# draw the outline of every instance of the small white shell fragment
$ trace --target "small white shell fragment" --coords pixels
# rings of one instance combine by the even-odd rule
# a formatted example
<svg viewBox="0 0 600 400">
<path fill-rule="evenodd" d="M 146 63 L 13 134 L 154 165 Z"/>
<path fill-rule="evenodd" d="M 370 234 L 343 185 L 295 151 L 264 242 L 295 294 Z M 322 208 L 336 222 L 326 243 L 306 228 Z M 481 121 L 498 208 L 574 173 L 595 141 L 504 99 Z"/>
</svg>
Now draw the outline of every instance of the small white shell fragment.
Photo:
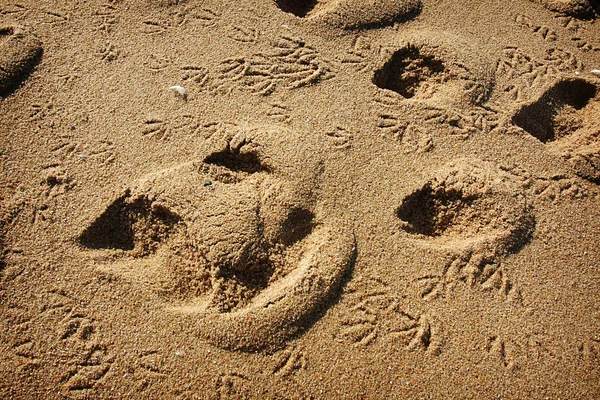
<svg viewBox="0 0 600 400">
<path fill-rule="evenodd" d="M 180 86 L 176 85 L 174 86 L 170 86 L 169 89 L 177 91 L 182 98 L 184 98 L 186 97 L 186 93 L 184 88 Z"/>
<path fill-rule="evenodd" d="M 578 77 L 581 73 L 579 71 L 575 71 L 575 75 L 578 75 Z"/>
<path fill-rule="evenodd" d="M 591 73 L 596 75 L 599 76 L 600 76 L 600 69 L 594 69 L 590 71 Z"/>
</svg>

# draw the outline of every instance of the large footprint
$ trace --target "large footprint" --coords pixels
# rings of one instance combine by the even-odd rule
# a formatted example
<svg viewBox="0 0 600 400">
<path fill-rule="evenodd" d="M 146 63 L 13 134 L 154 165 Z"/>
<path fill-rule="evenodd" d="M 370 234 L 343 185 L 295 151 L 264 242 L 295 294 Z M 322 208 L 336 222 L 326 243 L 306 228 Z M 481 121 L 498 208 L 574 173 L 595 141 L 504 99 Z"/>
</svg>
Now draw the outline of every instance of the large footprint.
<svg viewBox="0 0 600 400">
<path fill-rule="evenodd" d="M 512 122 L 542 142 L 550 152 L 561 157 L 581 177 L 593 183 L 600 184 L 600 121 L 598 117 L 600 110 L 600 80 L 574 79 L 569 77 L 557 80 L 547 87 L 540 97 L 521 106 L 512 118 Z"/>
<path fill-rule="evenodd" d="M 418 30 L 406 32 L 407 39 L 395 45 L 397 49 L 374 74 L 373 83 L 380 88 L 393 91 L 412 101 L 436 107 L 459 108 L 463 109 L 482 104 L 488 99 L 494 80 L 492 57 L 484 53 L 468 39 L 443 31 Z"/>
<path fill-rule="evenodd" d="M 401 230 L 405 232 L 407 237 L 426 245 L 462 251 L 478 251 L 487 249 L 496 254 L 509 253 L 519 250 L 531 233 L 533 225 L 531 210 L 521 186 L 515 177 L 490 162 L 473 159 L 463 158 L 448 164 L 416 190 L 405 198 L 397 211 L 397 215 L 401 222 Z"/>
<path fill-rule="evenodd" d="M 107 268 L 155 287 L 165 295 L 170 310 L 191 315 L 198 320 L 198 335 L 225 349 L 256 350 L 278 346 L 310 325 L 338 291 L 353 262 L 354 242 L 351 232 L 319 209 L 318 198 L 321 164 L 318 160 L 309 161 L 316 152 L 300 140 L 291 144 L 282 138 L 292 136 L 257 128 L 230 130 L 212 140 L 203 162 L 191 163 L 152 175 L 132 187 L 116 200 L 81 234 L 80 243 L 88 249 L 104 249 L 98 256 L 107 261 L 117 256 L 118 260 Z M 283 154 L 282 149 L 295 149 L 293 154 Z"/>
<path fill-rule="evenodd" d="M 43 52 L 41 43 L 30 34 L 26 33 L 23 29 L 15 26 L 4 26 L 0 25 L 0 96 L 3 97 L 9 94 L 17 88 L 28 76 L 40 60 Z"/>
<path fill-rule="evenodd" d="M 376 27 L 386 25 L 398 21 L 404 21 L 409 19 L 420 12 L 422 5 L 421 0 L 370 0 L 366 1 L 360 0 L 274 0 L 278 7 L 283 11 L 291 13 L 298 17 L 305 18 L 318 23 L 322 22 L 337 27 L 348 29 Z"/>
</svg>

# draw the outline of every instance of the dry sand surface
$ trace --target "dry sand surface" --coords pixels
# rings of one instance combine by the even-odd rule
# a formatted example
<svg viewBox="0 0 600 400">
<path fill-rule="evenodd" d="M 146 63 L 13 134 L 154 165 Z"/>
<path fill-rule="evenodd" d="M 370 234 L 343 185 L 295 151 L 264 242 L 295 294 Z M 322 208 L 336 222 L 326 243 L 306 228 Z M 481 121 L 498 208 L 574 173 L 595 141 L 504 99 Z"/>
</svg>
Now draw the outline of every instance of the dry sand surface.
<svg viewBox="0 0 600 400">
<path fill-rule="evenodd" d="M 600 2 L 589 0 L 0 0 L 0 399 L 259 399 L 508 398 L 600 399 L 600 33 Z"/>
</svg>

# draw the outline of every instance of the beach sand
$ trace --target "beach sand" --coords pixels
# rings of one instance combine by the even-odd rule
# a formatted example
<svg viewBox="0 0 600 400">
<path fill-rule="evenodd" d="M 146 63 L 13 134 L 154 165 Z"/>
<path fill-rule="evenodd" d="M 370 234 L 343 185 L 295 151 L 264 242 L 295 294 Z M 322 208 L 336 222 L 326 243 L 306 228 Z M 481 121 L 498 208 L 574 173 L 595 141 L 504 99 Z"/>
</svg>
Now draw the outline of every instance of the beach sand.
<svg viewBox="0 0 600 400">
<path fill-rule="evenodd" d="M 0 0 L 0 398 L 5 399 L 233 399 L 600 398 L 600 6 L 596 0 L 443 1 L 423 0 L 86 0 Z"/>
</svg>

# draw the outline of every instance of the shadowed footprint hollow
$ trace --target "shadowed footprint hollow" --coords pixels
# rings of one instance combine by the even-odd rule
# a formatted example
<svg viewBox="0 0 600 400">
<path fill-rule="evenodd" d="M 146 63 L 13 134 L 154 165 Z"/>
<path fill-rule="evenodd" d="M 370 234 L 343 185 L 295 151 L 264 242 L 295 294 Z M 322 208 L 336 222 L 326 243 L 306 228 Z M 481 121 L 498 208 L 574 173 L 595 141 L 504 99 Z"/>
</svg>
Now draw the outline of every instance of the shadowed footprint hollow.
<svg viewBox="0 0 600 400">
<path fill-rule="evenodd" d="M 548 143 L 570 134 L 575 124 L 571 123 L 577 111 L 583 109 L 591 99 L 596 96 L 597 90 L 595 84 L 577 78 L 576 80 L 564 80 L 559 82 L 543 94 L 539 100 L 522 108 L 513 118 L 513 123 L 520 127 L 539 140 L 544 143 Z"/>
</svg>

